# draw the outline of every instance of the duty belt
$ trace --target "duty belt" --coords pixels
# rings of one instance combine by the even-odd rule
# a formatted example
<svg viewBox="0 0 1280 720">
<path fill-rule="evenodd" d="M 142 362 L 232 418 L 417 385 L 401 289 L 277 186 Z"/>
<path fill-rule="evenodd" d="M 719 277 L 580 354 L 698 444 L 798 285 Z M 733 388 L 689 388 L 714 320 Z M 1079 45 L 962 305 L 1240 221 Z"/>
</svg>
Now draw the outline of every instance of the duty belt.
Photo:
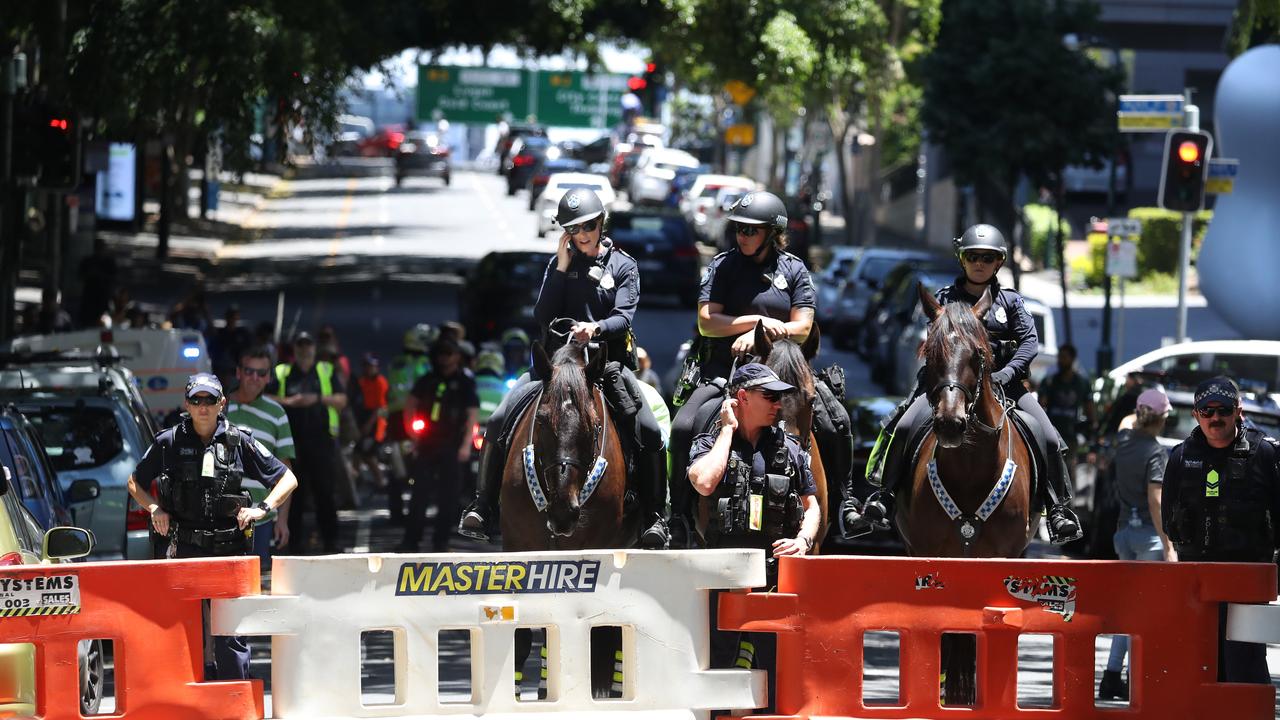
<svg viewBox="0 0 1280 720">
<path fill-rule="evenodd" d="M 250 545 L 252 533 L 252 526 L 244 530 L 233 528 L 215 530 L 175 527 L 172 531 L 174 539 L 178 542 L 191 545 L 217 553 L 230 553 L 239 554 L 245 552 Z"/>
</svg>

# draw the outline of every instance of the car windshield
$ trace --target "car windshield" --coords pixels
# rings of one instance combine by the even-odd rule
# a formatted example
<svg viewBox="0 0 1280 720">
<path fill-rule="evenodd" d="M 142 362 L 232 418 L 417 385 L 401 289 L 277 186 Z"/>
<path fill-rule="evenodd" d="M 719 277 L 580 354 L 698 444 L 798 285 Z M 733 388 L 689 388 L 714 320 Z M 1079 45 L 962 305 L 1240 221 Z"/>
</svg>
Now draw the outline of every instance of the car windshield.
<svg viewBox="0 0 1280 720">
<path fill-rule="evenodd" d="M 860 266 L 859 274 L 862 279 L 881 283 L 889 273 L 901 262 L 903 258 L 886 256 L 887 257 L 878 257 L 866 258 Z"/>
<path fill-rule="evenodd" d="M 619 213 L 611 218 L 609 235 L 616 242 L 623 245 L 649 245 L 664 246 L 692 244 L 694 239 L 689 235 L 687 223 L 682 217 L 651 215 L 631 215 Z"/>
<path fill-rule="evenodd" d="M 1280 378 L 1280 356 L 1205 352 L 1172 355 L 1142 367 L 1144 372 L 1160 376 L 1164 385 L 1168 388 L 1194 389 L 1201 381 L 1216 375 L 1226 375 L 1234 379 L 1243 391 L 1258 396 L 1276 392 Z"/>
<path fill-rule="evenodd" d="M 54 469 L 59 472 L 97 468 L 109 462 L 124 451 L 124 441 L 114 413 L 108 407 L 69 407 L 47 406 L 37 409 L 27 409 L 24 413 L 37 428 Z"/>
</svg>

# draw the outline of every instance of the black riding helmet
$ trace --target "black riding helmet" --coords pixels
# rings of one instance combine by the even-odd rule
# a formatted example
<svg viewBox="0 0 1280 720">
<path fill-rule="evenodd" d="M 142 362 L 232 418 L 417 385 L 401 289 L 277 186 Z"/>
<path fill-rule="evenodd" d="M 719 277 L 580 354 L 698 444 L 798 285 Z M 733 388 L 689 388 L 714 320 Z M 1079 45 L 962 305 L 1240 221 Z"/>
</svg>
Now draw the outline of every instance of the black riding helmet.
<svg viewBox="0 0 1280 720">
<path fill-rule="evenodd" d="M 561 199 L 558 206 L 556 217 L 557 223 L 563 227 L 574 225 L 602 216 L 604 212 L 604 206 L 595 192 L 587 188 L 577 188 L 569 191 Z"/>
<path fill-rule="evenodd" d="M 744 224 L 769 225 L 780 232 L 786 229 L 788 220 L 787 210 L 782 200 L 772 193 L 761 191 L 755 191 L 744 194 L 731 208 L 728 220 Z"/>
<path fill-rule="evenodd" d="M 958 257 L 968 250 L 992 250 L 998 252 L 1003 256 L 1007 256 L 1007 245 L 1004 237 L 1000 230 L 990 224 L 977 224 L 968 228 L 961 237 L 954 241 L 955 251 Z"/>
</svg>

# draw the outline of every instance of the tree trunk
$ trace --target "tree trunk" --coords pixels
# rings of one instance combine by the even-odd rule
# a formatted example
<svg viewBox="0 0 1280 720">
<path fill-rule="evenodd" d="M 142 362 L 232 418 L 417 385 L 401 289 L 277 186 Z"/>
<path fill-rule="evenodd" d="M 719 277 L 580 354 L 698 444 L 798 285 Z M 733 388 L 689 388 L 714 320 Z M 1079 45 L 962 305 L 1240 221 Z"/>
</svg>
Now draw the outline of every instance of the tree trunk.
<svg viewBox="0 0 1280 720">
<path fill-rule="evenodd" d="M 1065 191 L 1060 170 L 1055 180 L 1055 231 L 1057 256 L 1060 276 L 1060 285 L 1062 292 L 1062 308 L 1065 343 L 1074 345 L 1073 340 L 1071 317 L 1068 296 L 1067 276 L 1068 268 L 1065 261 L 1065 241 L 1062 218 L 1065 207 Z"/>
<path fill-rule="evenodd" d="M 157 227 L 158 242 L 156 253 L 157 259 L 163 261 L 168 257 L 171 224 L 173 195 L 172 186 L 172 147 L 167 137 L 161 142 L 161 158 L 160 167 L 161 173 L 159 199 L 159 217 Z"/>
</svg>

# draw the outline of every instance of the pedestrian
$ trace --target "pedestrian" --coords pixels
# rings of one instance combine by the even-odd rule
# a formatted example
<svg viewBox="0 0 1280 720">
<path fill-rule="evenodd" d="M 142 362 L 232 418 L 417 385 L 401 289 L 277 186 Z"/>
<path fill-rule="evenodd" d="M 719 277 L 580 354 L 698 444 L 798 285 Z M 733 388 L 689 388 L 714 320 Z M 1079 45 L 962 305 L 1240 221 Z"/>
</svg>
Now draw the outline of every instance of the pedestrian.
<svg viewBox="0 0 1280 720">
<path fill-rule="evenodd" d="M 606 357 L 601 390 L 610 407 L 612 420 L 619 425 L 635 460 L 634 486 L 642 515 L 641 544 L 647 548 L 666 548 L 670 539 L 664 517 L 667 497 L 666 454 L 662 431 L 644 399 L 634 374 L 637 364 L 634 353 L 636 344 L 632 325 L 640 294 L 640 278 L 635 259 L 615 246 L 605 233 L 607 218 L 604 205 L 593 190 L 580 188 L 566 193 L 558 204 L 556 220 L 565 229 L 557 244 L 556 254 L 549 260 L 533 313 L 544 334 L 544 347 L 557 348 L 549 342 L 598 343 Z M 489 420 L 475 498 L 458 524 L 461 534 L 478 539 L 489 539 L 489 521 L 495 516 L 505 455 L 504 443 L 492 441 L 500 438 L 511 408 L 520 408 L 540 387 L 530 372 L 522 375 Z M 565 329 L 552 328 L 553 321 L 569 321 Z"/>
<path fill-rule="evenodd" d="M 337 518 L 333 494 L 342 462 L 338 448 L 339 412 L 347 403 L 346 391 L 332 364 L 316 359 L 317 349 L 314 337 L 303 331 L 293 339 L 294 362 L 277 364 L 274 379 L 267 390 L 286 410 L 296 447 L 296 467 L 302 491 L 289 513 L 290 551 L 300 554 L 307 550 L 309 537 L 305 532 L 304 514 L 308 502 L 313 506 L 325 554 L 340 552 Z"/>
<path fill-rule="evenodd" d="M 375 487 L 382 488 L 386 485 L 378 455 L 379 450 L 387 437 L 387 396 L 389 383 L 380 371 L 380 361 L 375 353 L 366 353 L 362 360 L 360 377 L 356 380 L 361 401 L 353 404 L 360 435 L 354 449 L 354 460 L 358 467 L 366 468 L 372 476 Z"/>
<path fill-rule="evenodd" d="M 418 380 L 406 401 L 405 416 L 412 425 L 417 418 L 423 420 L 415 442 L 410 505 L 404 538 L 397 551 L 417 552 L 423 532 L 428 501 L 434 495 L 437 510 L 432 539 L 433 552 L 446 552 L 456 516 L 462 466 L 471 458 L 471 430 L 478 418 L 479 401 L 474 378 L 464 371 L 464 356 L 455 341 L 442 339 L 433 344 L 430 355 L 432 371 Z"/>
<path fill-rule="evenodd" d="M 518 378 L 529 371 L 531 366 L 530 339 L 526 331 L 517 327 L 512 327 L 503 332 L 501 339 L 506 376 L 511 379 Z"/>
<path fill-rule="evenodd" d="M 236 374 L 236 365 L 242 351 L 247 349 L 252 341 L 252 336 L 247 327 L 241 324 L 241 315 L 239 307 L 233 304 L 229 306 L 224 315 L 224 325 L 214 332 L 209 349 L 210 360 L 213 372 L 222 380 L 229 380 Z"/>
<path fill-rule="evenodd" d="M 1172 540 L 1178 561 L 1274 563 L 1277 544 L 1277 523 L 1280 519 L 1280 449 L 1276 440 L 1244 424 L 1239 388 L 1232 379 L 1220 375 L 1200 383 L 1195 393 L 1193 404 L 1197 427 L 1170 455 L 1163 480 L 1161 518 L 1166 535 Z M 1218 682 L 1271 683 L 1265 645 L 1225 640 L 1226 604 L 1220 604 Z"/>
<path fill-rule="evenodd" d="M 223 413 L 226 403 L 221 384 L 211 373 L 199 373 L 190 377 L 185 389 L 183 406 L 186 413 L 180 423 L 161 432 L 145 453 L 127 482 L 129 496 L 149 513 L 154 532 L 169 539 L 165 557 L 174 558 L 227 557 L 251 554 L 255 523 L 283 504 L 298 485 L 293 473 L 260 443 L 250 431 L 229 423 Z M 216 636 L 208 643 L 206 600 L 206 648 L 212 647 L 212 658 L 206 649 L 206 680 L 248 680 L 250 652 L 246 638 L 238 636 Z M 254 503 L 242 485 L 242 479 L 257 481 L 270 490 L 264 499 Z M 158 498 L 148 491 L 154 481 L 158 487 Z"/>
<path fill-rule="evenodd" d="M 1077 350 L 1073 344 L 1063 344 L 1058 347 L 1057 372 L 1045 376 L 1038 390 L 1038 399 L 1056 430 L 1066 443 L 1066 465 L 1068 477 L 1074 479 L 1081 432 L 1087 437 L 1091 436 L 1095 418 L 1095 406 L 1093 401 L 1091 384 L 1077 369 Z"/>
<path fill-rule="evenodd" d="M 778 378 L 775 372 L 761 363 L 747 363 L 734 371 L 720 413 L 718 428 L 694 438 L 686 480 L 710 508 L 705 526 L 700 529 L 708 548 L 748 548 L 765 550 L 768 559 L 766 588 L 776 587 L 777 557 L 806 555 L 812 550 L 822 519 L 808 455 L 795 437 L 784 434 L 775 424 L 781 409 L 782 395 L 796 389 Z M 731 633 L 712 631 L 712 668 L 753 667 L 769 672 L 769 710 L 774 706 L 776 637 L 770 633 Z M 711 628 L 715 628 L 716 597 L 713 593 Z"/>
<path fill-rule="evenodd" d="M 1135 427 L 1118 432 L 1109 466 L 1110 482 L 1106 485 L 1113 489 L 1119 505 L 1118 523 L 1113 536 L 1114 547 L 1119 560 L 1177 560 L 1176 552 L 1163 530 L 1160 513 L 1163 481 L 1169 453 L 1157 441 L 1165 426 L 1171 406 L 1163 390 L 1153 388 L 1143 392 L 1137 400 Z M 1129 699 L 1128 681 L 1121 675 L 1129 644 L 1127 635 L 1115 635 L 1112 640 L 1109 659 L 1098 690 L 1099 699 Z"/>
<path fill-rule="evenodd" d="M 286 466 L 291 468 L 296 451 L 288 417 L 283 407 L 264 392 L 269 381 L 272 367 L 270 353 L 260 345 L 241 351 L 235 373 L 239 385 L 228 397 L 226 414 L 229 421 L 238 426 L 251 429 L 255 439 Z M 270 566 L 273 541 L 276 548 L 284 548 L 289 542 L 289 514 L 290 502 L 287 498 L 278 508 L 256 521 L 254 536 L 254 552 L 259 555 L 264 570 Z M 246 487 L 255 502 L 262 500 L 270 489 L 260 483 L 246 481 Z"/>
<path fill-rule="evenodd" d="M 788 252 L 787 211 L 783 201 L 771 193 L 759 191 L 745 194 L 732 206 L 726 227 L 731 236 L 731 249 L 714 257 L 703 272 L 697 310 L 697 333 L 673 392 L 673 405 L 680 407 L 672 423 L 672 469 L 678 475 L 688 465 L 684 449 L 691 446 L 698 416 L 706 417 L 714 412 L 709 403 L 718 403 L 736 358 L 754 353 L 754 332 L 760 322 L 771 341 L 787 337 L 799 343 L 812 331 L 817 300 L 809 272 L 802 261 Z M 690 534 L 692 497 L 684 480 L 674 477 L 671 486 L 672 531 L 681 545 Z"/>
<path fill-rule="evenodd" d="M 991 342 L 994 361 L 989 380 L 1042 428 L 1048 448 L 1043 482 L 1038 483 L 1046 514 L 1050 543 L 1061 545 L 1082 537 L 1081 523 L 1071 506 L 1072 484 L 1065 459 L 1067 445 L 1039 403 L 1023 383 L 1040 348 L 1035 324 L 1018 291 L 1001 286 L 996 275 L 1008 256 L 1004 235 L 992 225 L 976 224 L 954 241 L 954 250 L 964 272 L 952 283 L 934 294 L 941 306 L 958 301 L 973 307 L 986 294 L 992 303 L 981 319 Z M 846 537 L 856 537 L 874 530 L 886 530 L 895 487 L 908 474 L 907 441 L 932 412 L 922 367 L 914 390 L 885 421 L 867 464 L 866 479 L 876 489 L 860 509 L 854 496 L 847 496 L 841 509 Z"/>
</svg>

